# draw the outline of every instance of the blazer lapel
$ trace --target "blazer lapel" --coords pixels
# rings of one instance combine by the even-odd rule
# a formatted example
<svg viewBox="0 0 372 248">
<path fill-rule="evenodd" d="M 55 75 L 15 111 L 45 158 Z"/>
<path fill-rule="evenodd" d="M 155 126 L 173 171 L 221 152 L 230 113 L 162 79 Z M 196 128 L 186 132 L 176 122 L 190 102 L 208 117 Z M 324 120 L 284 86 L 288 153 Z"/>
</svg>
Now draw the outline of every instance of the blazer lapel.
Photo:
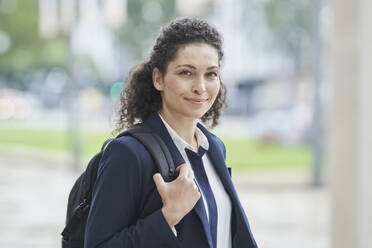
<svg viewBox="0 0 372 248">
<path fill-rule="evenodd" d="M 223 155 L 223 150 L 218 145 L 215 139 L 205 127 L 198 123 L 198 127 L 201 129 L 208 139 L 209 145 L 208 153 L 214 167 L 224 187 L 230 198 L 232 205 L 232 231 L 233 239 L 236 232 L 238 230 L 237 226 L 238 220 L 243 217 L 244 219 L 244 213 L 241 217 L 242 208 L 239 200 L 238 199 L 237 193 L 232 183 L 232 181 L 226 165 L 224 156 Z"/>
<path fill-rule="evenodd" d="M 226 166 L 225 161 L 223 154 L 222 146 L 218 144 L 218 142 L 214 136 L 204 127 L 198 123 L 198 126 L 203 132 L 206 136 L 208 140 L 209 144 L 209 148 L 208 152 L 218 175 L 219 175 L 221 181 L 224 186 L 226 191 L 229 195 L 232 203 L 232 224 L 233 246 L 241 247 L 242 244 L 244 247 L 257 248 L 257 245 L 250 230 L 248 221 L 243 208 L 239 200 L 228 171 Z"/>
<path fill-rule="evenodd" d="M 198 126 L 203 132 L 207 138 L 209 143 L 209 147 L 208 151 L 209 157 L 212 161 L 212 163 L 225 189 L 229 195 L 231 199 L 235 201 L 237 199 L 237 195 L 232 183 L 223 155 L 223 151 L 218 146 L 215 140 L 212 138 L 210 133 L 201 124 L 198 124 Z"/>
<path fill-rule="evenodd" d="M 205 207 L 202 198 L 200 198 L 196 204 L 194 208 L 195 213 L 196 212 L 200 219 L 202 223 L 204 231 L 208 241 L 209 246 L 212 247 L 213 247 L 211 234 L 210 229 L 209 220 L 208 222 L 207 216 L 205 211 Z"/>
<path fill-rule="evenodd" d="M 176 168 L 181 164 L 186 163 L 182 156 L 178 149 L 174 143 L 166 128 L 164 124 L 160 118 L 157 113 L 153 113 L 143 122 L 158 133 L 167 146 L 171 154 Z M 204 231 L 210 247 L 213 247 L 211 235 L 210 230 L 210 226 L 207 218 L 204 203 L 201 197 L 196 204 L 193 210 L 195 211 L 199 218 L 203 226 Z"/>
</svg>

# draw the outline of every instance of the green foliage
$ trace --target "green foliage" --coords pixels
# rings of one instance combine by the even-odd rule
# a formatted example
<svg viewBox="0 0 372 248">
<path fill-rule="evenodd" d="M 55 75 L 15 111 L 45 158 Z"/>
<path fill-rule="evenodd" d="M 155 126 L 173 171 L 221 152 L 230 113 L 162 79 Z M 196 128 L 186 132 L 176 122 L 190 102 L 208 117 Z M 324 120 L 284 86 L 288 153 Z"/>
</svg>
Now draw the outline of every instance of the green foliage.
<svg viewBox="0 0 372 248">
<path fill-rule="evenodd" d="M 38 0 L 19 0 L 16 11 L 11 14 L 0 12 L 0 30 L 8 35 L 11 41 L 11 46 L 9 50 L 0 56 L 0 75 L 6 77 L 10 80 L 21 84 L 25 74 L 35 69 L 58 67 L 65 67 L 68 59 L 68 43 L 63 35 L 50 39 L 44 39 L 39 36 L 39 21 Z M 120 38 L 121 44 L 125 49 L 126 53 L 125 57 L 127 61 L 139 60 L 143 58 L 152 42 L 161 25 L 169 21 L 175 17 L 175 0 L 128 0 L 127 6 L 128 14 L 128 18 L 127 23 L 123 27 L 116 31 Z M 92 66 L 95 71 L 94 65 Z"/>
<path fill-rule="evenodd" d="M 227 164 L 236 170 L 255 170 L 259 171 L 272 170 L 302 170 L 307 168 L 310 163 L 311 157 L 309 146 L 297 146 L 289 147 L 276 144 L 263 144 L 255 140 L 231 138 L 226 137 L 222 139 L 225 144 L 227 152 Z M 64 153 L 68 153 L 71 146 L 68 139 L 68 133 L 64 130 L 50 130 L 15 128 L 4 127 L 0 129 L 0 145 L 11 147 L 16 147 L 20 145 L 28 147 L 40 149 L 45 153 L 49 151 L 55 151 Z M 111 136 L 110 131 L 102 132 L 85 131 L 81 133 L 82 147 L 82 151 L 85 159 L 92 156 L 98 151 L 105 140 Z"/>
<path fill-rule="evenodd" d="M 13 128 L 0 128 L 0 144 L 10 146 L 15 146 L 19 145 L 38 149 L 47 151 L 68 152 L 71 145 L 68 134 L 67 130 L 49 130 L 35 129 Z M 95 154 L 100 148 L 104 141 L 111 135 L 108 131 L 107 133 L 101 132 L 92 132 L 86 131 L 81 134 L 82 146 L 82 150 L 83 154 L 87 156 L 91 156 Z"/>
<path fill-rule="evenodd" d="M 155 38 L 155 36 L 158 32 L 161 25 L 168 22 L 175 17 L 175 0 L 161 0 L 157 1 L 151 0 L 128 0 L 128 20 L 124 27 L 119 31 L 122 45 L 129 51 L 132 59 L 137 61 L 141 60 L 148 54 L 151 43 Z M 155 17 L 159 14 L 158 18 Z M 159 10 L 160 8 L 160 12 L 156 12 Z M 149 11 L 152 9 L 153 12 Z"/>
<path fill-rule="evenodd" d="M 226 163 L 235 169 L 245 169 L 249 168 L 251 170 L 282 170 L 286 169 L 293 170 L 301 170 L 307 168 L 311 161 L 310 147 L 304 145 L 284 146 L 277 143 L 270 143 L 268 144 L 262 143 L 256 140 L 252 140 L 245 138 L 238 139 L 236 138 L 223 138 L 226 148 Z"/>
<path fill-rule="evenodd" d="M 5 75 L 24 74 L 36 68 L 56 66 L 63 66 L 66 59 L 66 45 L 61 36 L 50 40 L 44 40 L 39 37 L 38 8 L 38 0 L 22 0 L 18 2 L 18 6 L 15 12 L 10 14 L 0 12 L 0 30 L 1 30 L 9 35 L 11 42 L 11 47 L 5 54 L 0 55 L 0 73 Z"/>
</svg>

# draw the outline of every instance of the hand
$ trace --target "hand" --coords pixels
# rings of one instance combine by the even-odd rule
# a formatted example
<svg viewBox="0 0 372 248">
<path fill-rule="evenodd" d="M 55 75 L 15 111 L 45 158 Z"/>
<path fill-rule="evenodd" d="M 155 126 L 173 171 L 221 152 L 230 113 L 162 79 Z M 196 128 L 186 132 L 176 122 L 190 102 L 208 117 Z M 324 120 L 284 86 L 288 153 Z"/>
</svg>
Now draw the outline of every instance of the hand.
<svg viewBox="0 0 372 248">
<path fill-rule="evenodd" d="M 156 173 L 153 177 L 154 182 L 161 197 L 163 203 L 162 212 L 169 225 L 172 227 L 176 225 L 195 205 L 200 198 L 201 195 L 195 183 L 194 178 L 194 174 L 190 166 L 186 164 L 183 164 L 175 169 L 179 172 L 179 176 L 174 180 L 172 182 L 166 183 L 161 176 L 160 173 Z"/>
</svg>

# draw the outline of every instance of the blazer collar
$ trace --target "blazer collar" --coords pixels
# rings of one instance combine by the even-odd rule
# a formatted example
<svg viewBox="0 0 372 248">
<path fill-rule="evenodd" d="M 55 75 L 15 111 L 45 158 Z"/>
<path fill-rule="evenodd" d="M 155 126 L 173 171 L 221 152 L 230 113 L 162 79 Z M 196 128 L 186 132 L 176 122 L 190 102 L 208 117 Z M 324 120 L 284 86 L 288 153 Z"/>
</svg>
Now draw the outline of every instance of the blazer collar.
<svg viewBox="0 0 372 248">
<path fill-rule="evenodd" d="M 208 139 L 209 145 L 208 153 L 214 167 L 225 189 L 229 195 L 233 204 L 235 199 L 237 199 L 237 196 L 235 191 L 225 162 L 224 153 L 221 146 L 220 147 L 217 143 L 216 137 L 213 136 L 204 126 L 199 123 L 198 122 L 198 126 Z"/>
<path fill-rule="evenodd" d="M 171 137 L 179 151 L 184 151 L 186 148 L 193 151 L 194 149 L 191 145 L 187 143 L 184 139 L 180 137 L 177 133 L 164 119 L 159 113 L 159 116 Z M 202 147 L 206 152 L 209 148 L 209 145 L 208 140 L 202 131 L 197 127 L 195 131 L 195 135 L 197 142 L 198 146 Z"/>
<path fill-rule="evenodd" d="M 148 118 L 143 122 L 152 129 L 160 136 L 167 146 L 172 157 L 176 168 L 185 162 L 182 156 L 173 141 L 164 124 L 157 113 L 151 113 Z"/>
</svg>

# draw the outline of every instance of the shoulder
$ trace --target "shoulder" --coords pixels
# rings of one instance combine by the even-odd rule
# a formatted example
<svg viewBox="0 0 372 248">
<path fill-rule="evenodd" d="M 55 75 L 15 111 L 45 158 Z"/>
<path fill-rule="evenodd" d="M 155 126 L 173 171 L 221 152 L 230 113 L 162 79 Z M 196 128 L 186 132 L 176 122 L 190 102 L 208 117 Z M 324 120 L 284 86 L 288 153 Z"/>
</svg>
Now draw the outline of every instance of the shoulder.
<svg viewBox="0 0 372 248">
<path fill-rule="evenodd" d="M 109 143 L 103 153 L 101 158 L 100 165 L 98 172 L 100 174 L 110 166 L 110 170 L 115 170 L 118 172 L 121 170 L 125 170 L 131 172 L 136 171 L 140 172 L 142 166 L 152 164 L 152 160 L 150 155 L 146 149 L 143 144 L 136 139 L 130 136 L 121 136 L 123 137 L 116 138 Z"/>
<path fill-rule="evenodd" d="M 216 135 L 213 133 L 209 131 L 206 131 L 209 133 L 210 137 L 210 139 L 218 145 L 220 146 L 224 146 L 224 144 L 222 140 Z"/>
<path fill-rule="evenodd" d="M 224 142 L 218 137 L 215 134 L 211 133 L 210 132 L 211 136 L 211 140 L 213 140 L 222 153 L 224 157 L 225 159 L 226 157 L 226 150 Z"/>
</svg>

